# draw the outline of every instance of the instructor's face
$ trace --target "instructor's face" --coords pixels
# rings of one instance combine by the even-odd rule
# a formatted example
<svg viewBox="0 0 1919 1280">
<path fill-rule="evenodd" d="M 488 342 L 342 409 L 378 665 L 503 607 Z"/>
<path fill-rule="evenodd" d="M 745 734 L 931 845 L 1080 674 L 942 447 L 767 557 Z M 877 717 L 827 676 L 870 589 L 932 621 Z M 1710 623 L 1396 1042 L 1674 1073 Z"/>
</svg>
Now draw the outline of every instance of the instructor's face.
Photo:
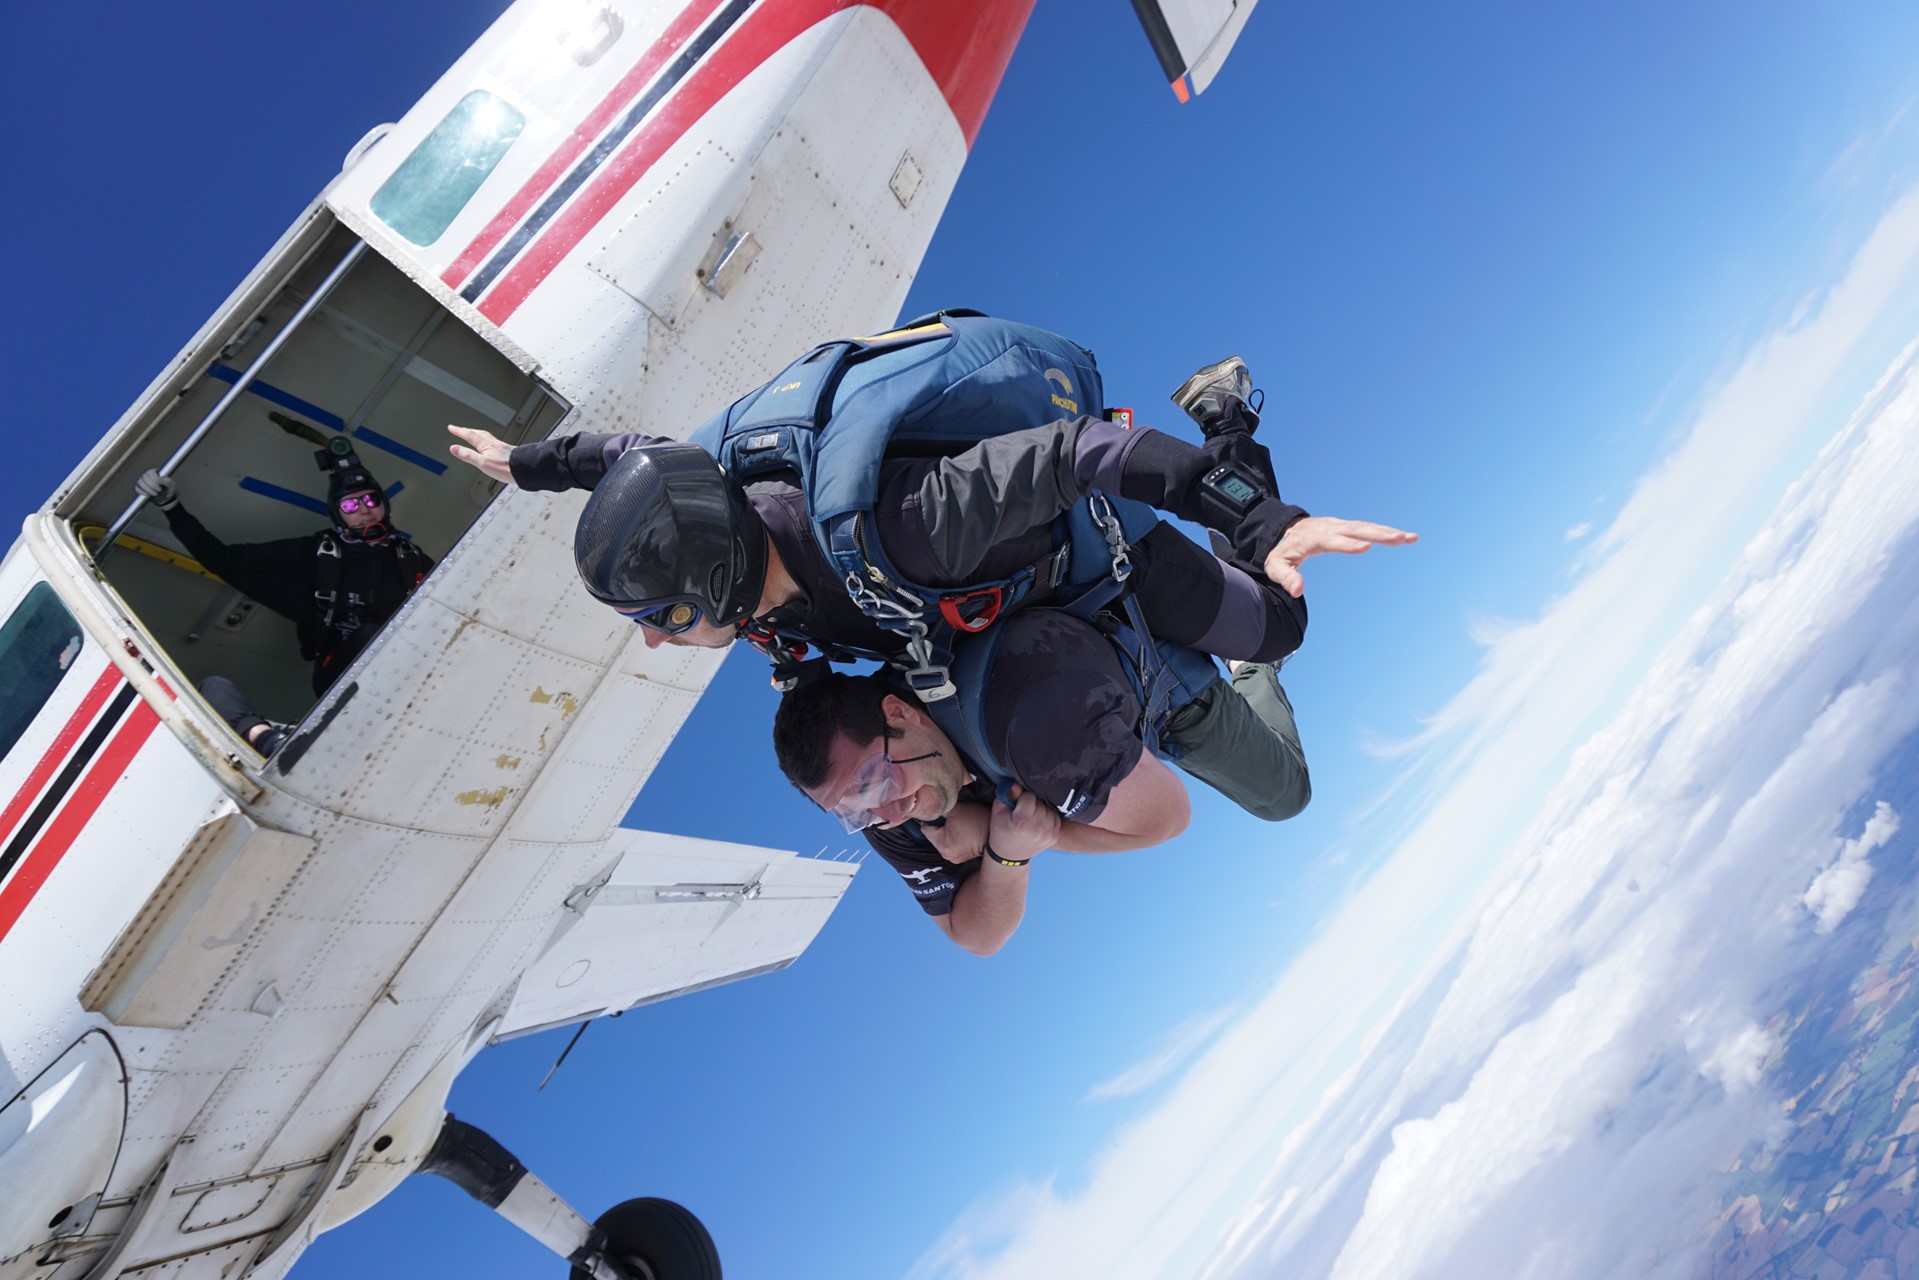
<svg viewBox="0 0 1919 1280">
<path fill-rule="evenodd" d="M 725 648 L 738 638 L 739 632 L 736 627 L 715 625 L 703 617 L 688 629 L 675 634 L 668 634 L 653 627 L 641 626 L 646 646 L 651 649 L 666 645 L 715 649 Z M 615 609 L 624 616 L 631 617 L 639 610 Z"/>
<path fill-rule="evenodd" d="M 642 628 L 646 645 L 649 649 L 667 645 L 716 649 L 723 649 L 732 644 L 739 634 L 736 628 L 716 626 L 703 620 L 686 631 L 673 635 L 666 635 L 649 628 Z"/>
</svg>

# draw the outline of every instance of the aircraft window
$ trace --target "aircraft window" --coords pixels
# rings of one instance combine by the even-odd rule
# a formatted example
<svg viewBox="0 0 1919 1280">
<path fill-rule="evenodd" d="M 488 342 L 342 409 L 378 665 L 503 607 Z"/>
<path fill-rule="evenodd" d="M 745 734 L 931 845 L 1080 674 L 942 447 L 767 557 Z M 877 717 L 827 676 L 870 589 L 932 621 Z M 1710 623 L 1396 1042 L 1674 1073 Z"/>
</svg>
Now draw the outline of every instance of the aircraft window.
<svg viewBox="0 0 1919 1280">
<path fill-rule="evenodd" d="M 56 689 L 82 649 L 81 629 L 46 582 L 37 584 L 31 589 L 18 609 L 0 627 L 0 758 L 9 754 Z"/>
<path fill-rule="evenodd" d="M 467 94 L 418 146 L 377 191 L 370 202 L 372 212 L 413 244 L 426 245 L 436 242 L 523 131 L 525 117 L 508 102 L 482 90 Z"/>
</svg>

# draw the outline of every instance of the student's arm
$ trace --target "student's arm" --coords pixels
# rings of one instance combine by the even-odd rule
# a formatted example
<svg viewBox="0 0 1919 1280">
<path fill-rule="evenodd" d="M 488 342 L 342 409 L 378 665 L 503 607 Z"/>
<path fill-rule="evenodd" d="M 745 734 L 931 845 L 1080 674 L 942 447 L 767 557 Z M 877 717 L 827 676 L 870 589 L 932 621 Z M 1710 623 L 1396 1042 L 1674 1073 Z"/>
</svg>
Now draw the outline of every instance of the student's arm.
<svg viewBox="0 0 1919 1280">
<path fill-rule="evenodd" d="M 988 956 L 998 951 L 1022 923 L 1031 865 L 1006 865 L 1010 862 L 1028 864 L 1041 852 L 1055 844 L 1061 824 L 1056 812 L 1033 794 L 1014 787 L 1014 806 L 992 805 L 988 836 L 981 850 L 979 870 L 959 887 L 948 915 L 933 917 L 948 937 L 975 955 Z"/>
<path fill-rule="evenodd" d="M 1190 821 L 1190 800 L 1182 781 L 1159 758 L 1142 751 L 1135 766 L 1109 793 L 1105 807 L 1089 822 L 1061 822 L 1052 847 L 1065 852 L 1098 853 L 1122 852 L 1154 846 L 1182 834 Z"/>
<path fill-rule="evenodd" d="M 1018 928 L 1023 918 L 1030 867 L 1007 867 L 987 860 L 977 873 L 962 884 L 952 900 L 950 913 L 930 917 L 950 939 L 974 955 L 987 956 L 996 953 Z"/>
</svg>

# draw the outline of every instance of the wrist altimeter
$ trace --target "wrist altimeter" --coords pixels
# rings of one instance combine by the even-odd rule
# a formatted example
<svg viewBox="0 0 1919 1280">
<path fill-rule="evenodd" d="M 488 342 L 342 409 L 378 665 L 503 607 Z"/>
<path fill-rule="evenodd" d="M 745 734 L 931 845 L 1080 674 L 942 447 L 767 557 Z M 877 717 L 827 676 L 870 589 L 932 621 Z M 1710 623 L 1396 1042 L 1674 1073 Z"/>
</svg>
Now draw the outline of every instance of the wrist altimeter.
<svg viewBox="0 0 1919 1280">
<path fill-rule="evenodd" d="M 1271 495 L 1261 477 L 1235 464 L 1228 463 L 1212 468 L 1200 478 L 1196 486 L 1204 524 L 1222 531 L 1230 530 L 1256 506 Z"/>
</svg>

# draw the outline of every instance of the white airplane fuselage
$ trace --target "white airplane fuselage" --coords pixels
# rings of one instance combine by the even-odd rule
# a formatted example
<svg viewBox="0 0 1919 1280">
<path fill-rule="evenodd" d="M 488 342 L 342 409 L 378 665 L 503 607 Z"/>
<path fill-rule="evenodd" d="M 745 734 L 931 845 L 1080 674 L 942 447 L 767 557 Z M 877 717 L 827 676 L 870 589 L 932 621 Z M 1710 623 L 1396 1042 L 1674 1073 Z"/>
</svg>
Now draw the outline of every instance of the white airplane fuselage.
<svg viewBox="0 0 1919 1280">
<path fill-rule="evenodd" d="M 619 828 L 619 822 L 718 665 L 717 651 L 657 648 L 578 589 L 570 550 L 581 495 L 508 492 L 444 460 L 445 421 L 484 426 L 515 442 L 560 432 L 640 430 L 677 437 L 824 336 L 881 331 L 895 319 L 1032 1 L 519 0 L 398 123 L 355 147 L 345 169 L 25 526 L 0 568 L 0 678 L 10 685 L 0 735 L 0 1278 L 283 1274 L 316 1234 L 366 1209 L 420 1162 L 456 1072 L 486 1044 L 790 964 L 822 926 L 853 873 L 850 864 Z M 165 464 L 193 512 L 231 544 L 297 536 L 321 526 L 312 445 L 283 420 L 350 440 L 395 496 L 395 517 L 438 562 L 398 614 L 316 702 L 290 629 L 197 566 L 153 508 L 129 509 L 136 475 Z M 231 676 L 293 732 L 289 744 L 263 762 L 194 690 L 214 674 Z M 125 532 L 96 565 L 103 529 Z"/>
</svg>

